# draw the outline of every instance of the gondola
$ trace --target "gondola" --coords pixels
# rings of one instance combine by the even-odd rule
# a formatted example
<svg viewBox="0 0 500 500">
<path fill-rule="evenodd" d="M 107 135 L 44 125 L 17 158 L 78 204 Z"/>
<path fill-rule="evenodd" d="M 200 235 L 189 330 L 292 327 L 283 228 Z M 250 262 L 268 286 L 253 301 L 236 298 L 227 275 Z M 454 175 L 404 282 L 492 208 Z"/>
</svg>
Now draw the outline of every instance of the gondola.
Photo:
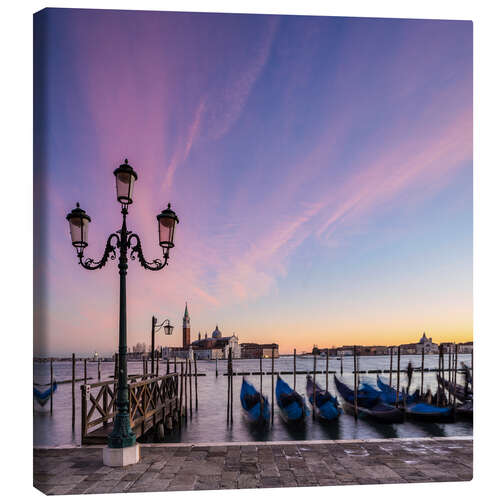
<svg viewBox="0 0 500 500">
<path fill-rule="evenodd" d="M 398 423 L 404 421 L 404 412 L 400 409 L 383 402 L 380 398 L 380 395 L 377 395 L 378 391 L 363 388 L 358 391 L 357 400 L 357 414 L 361 417 L 368 417 L 383 423 Z M 343 407 L 347 413 L 356 414 L 354 391 L 344 384 L 334 374 L 334 379 L 337 390 L 343 401 Z"/>
<path fill-rule="evenodd" d="M 404 389 L 400 390 L 398 396 L 398 391 L 389 385 L 383 382 L 379 375 L 377 375 L 377 386 L 381 392 L 381 398 L 385 403 L 393 405 L 397 403 L 405 403 L 410 404 L 416 402 L 419 397 L 418 391 L 411 395 Z"/>
<path fill-rule="evenodd" d="M 315 417 L 324 422 L 330 422 L 338 419 L 339 416 L 342 411 L 338 403 L 337 397 L 332 396 L 330 392 L 322 389 L 318 382 L 314 388 L 314 384 L 315 384 L 310 375 L 308 375 L 306 388 L 308 399 L 313 409 Z"/>
<path fill-rule="evenodd" d="M 279 408 L 281 417 L 287 424 L 294 425 L 300 425 L 304 423 L 306 418 L 309 413 L 304 397 L 299 394 L 294 390 L 278 375 L 275 392 L 277 404 Z"/>
<path fill-rule="evenodd" d="M 268 425 L 270 418 L 270 406 L 267 397 L 262 396 L 260 392 L 257 391 L 253 385 L 243 378 L 240 395 L 240 400 L 244 411 L 250 423 L 260 425 Z"/>
<path fill-rule="evenodd" d="M 51 386 L 43 392 L 34 387 L 33 390 L 35 400 L 42 408 L 49 401 L 51 394 L 55 393 L 57 389 L 57 382 L 54 380 Z"/>
<path fill-rule="evenodd" d="M 418 390 L 412 395 L 408 395 L 408 390 L 401 390 L 399 396 L 399 403 L 404 412 L 406 417 L 411 420 L 430 422 L 445 422 L 453 420 L 453 410 L 450 406 L 442 407 L 427 403 L 421 399 Z M 381 379 L 377 375 L 377 384 L 381 391 L 381 397 L 385 402 L 396 401 L 397 395 L 397 390 L 388 385 L 383 383 Z"/>
<path fill-rule="evenodd" d="M 455 411 L 455 413 L 456 417 L 461 419 L 468 420 L 472 420 L 473 418 L 473 402 L 472 400 L 468 400 L 456 406 Z"/>
<path fill-rule="evenodd" d="M 472 399 L 472 393 L 466 389 L 463 385 L 450 383 L 450 381 L 445 379 L 439 375 L 437 375 L 437 380 L 439 385 L 456 397 L 459 401 L 464 402 L 468 400 Z"/>
<path fill-rule="evenodd" d="M 453 412 L 453 408 L 449 406 L 443 407 L 428 404 L 420 401 L 421 402 L 415 402 L 408 405 L 404 408 L 406 417 L 411 420 L 427 422 L 448 422 L 453 421 L 454 417 Z"/>
<path fill-rule="evenodd" d="M 35 412 L 46 413 L 50 411 L 49 405 L 46 405 L 50 399 L 52 394 L 56 392 L 58 386 L 56 381 L 54 380 L 52 384 L 44 384 L 44 386 L 50 385 L 50 387 L 44 391 L 41 391 L 36 387 L 33 388 L 34 403 L 33 408 Z"/>
</svg>

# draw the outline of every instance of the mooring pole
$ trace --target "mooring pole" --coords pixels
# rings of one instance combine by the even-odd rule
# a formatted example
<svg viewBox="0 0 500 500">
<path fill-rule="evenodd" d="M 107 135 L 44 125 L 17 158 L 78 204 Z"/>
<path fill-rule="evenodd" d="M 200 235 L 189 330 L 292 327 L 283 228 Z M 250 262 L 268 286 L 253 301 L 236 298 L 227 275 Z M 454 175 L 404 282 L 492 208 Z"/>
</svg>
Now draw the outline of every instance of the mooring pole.
<svg viewBox="0 0 500 500">
<path fill-rule="evenodd" d="M 170 372 L 170 364 L 169 359 L 167 356 L 166 365 L 166 374 L 168 375 Z"/>
<path fill-rule="evenodd" d="M 340 359 L 341 366 L 340 371 L 342 377 L 343 375 L 343 358 L 344 352 L 342 349 Z"/>
<path fill-rule="evenodd" d="M 98 359 L 98 381 L 102 380 L 101 379 L 101 361 L 99 357 Z"/>
<path fill-rule="evenodd" d="M 262 350 L 261 348 L 260 355 L 260 389 L 260 393 L 262 396 L 262 387 L 263 381 L 262 364 Z"/>
<path fill-rule="evenodd" d="M 421 390 L 420 388 L 421 397 L 423 396 L 424 378 L 424 362 L 425 350 L 423 346 L 422 347 L 421 366 Z"/>
<path fill-rule="evenodd" d="M 473 353 L 473 349 L 472 347 L 471 356 L 471 368 L 470 372 L 471 380 L 470 384 L 471 388 L 471 392 L 473 392 L 473 363 L 474 357 Z"/>
<path fill-rule="evenodd" d="M 215 357 L 216 365 L 216 377 L 218 377 L 218 358 L 216 353 L 216 359 Z"/>
<path fill-rule="evenodd" d="M 159 353 L 156 353 L 156 377 L 158 377 L 159 371 Z"/>
<path fill-rule="evenodd" d="M 396 406 L 399 407 L 400 386 L 400 346 L 398 346 L 397 355 L 397 389 L 396 402 Z"/>
<path fill-rule="evenodd" d="M 231 392 L 230 391 L 231 404 L 230 417 L 231 425 L 233 422 L 233 364 L 232 347 L 229 348 L 230 368 L 230 382 Z"/>
<path fill-rule="evenodd" d="M 459 345 L 455 344 L 455 352 L 454 359 L 455 357 L 454 366 L 454 374 L 453 381 L 454 379 L 453 386 L 453 403 L 454 413 L 456 410 L 456 388 L 457 378 L 458 358 L 458 346 Z"/>
<path fill-rule="evenodd" d="M 184 368 L 184 389 L 185 409 L 185 420 L 187 423 L 188 406 L 188 402 L 187 397 L 188 395 L 187 384 L 188 368 L 187 363 L 187 359 L 186 357 L 184 364 L 183 362 Z"/>
<path fill-rule="evenodd" d="M 325 390 L 328 391 L 328 386 L 329 368 L 329 350 L 327 347 L 326 356 L 326 365 L 325 384 Z"/>
<path fill-rule="evenodd" d="M 72 356 L 72 428 L 74 431 L 75 425 L 75 363 L 76 365 L 75 357 L 75 353 L 73 353 Z"/>
<path fill-rule="evenodd" d="M 451 346 L 452 345 L 448 344 L 448 404 L 452 403 L 451 402 L 451 386 L 452 382 L 451 371 Z"/>
<path fill-rule="evenodd" d="M 393 363 L 393 348 L 391 345 L 390 350 L 390 361 L 389 380 L 389 385 L 392 389 L 392 381 Z"/>
<path fill-rule="evenodd" d="M 352 346 L 354 347 L 354 356 L 353 360 L 354 368 L 354 408 L 355 418 L 357 421 L 358 415 L 358 380 L 357 375 L 358 377 L 357 371 L 358 373 L 357 358 L 357 350 L 356 346 Z"/>
<path fill-rule="evenodd" d="M 192 417 L 192 372 L 191 361 L 190 359 L 188 360 L 189 366 L 189 400 L 190 414 L 191 419 Z"/>
<path fill-rule="evenodd" d="M 180 422 L 183 415 L 182 406 L 183 408 L 184 390 L 184 365 L 181 364 L 181 393 L 179 409 L 179 422 Z"/>
<path fill-rule="evenodd" d="M 228 356 L 227 371 L 227 420 L 227 424 L 229 424 L 230 418 L 230 386 L 231 382 L 230 377 L 230 373 L 229 358 Z"/>
<path fill-rule="evenodd" d="M 271 383 L 272 381 L 271 388 L 271 395 L 272 399 L 271 406 L 271 422 L 274 423 L 274 345 L 272 348 L 272 359 L 271 378 L 272 376 Z"/>
<path fill-rule="evenodd" d="M 85 357 L 84 362 L 84 383 L 86 386 L 87 382 L 87 360 Z"/>
<path fill-rule="evenodd" d="M 197 411 L 198 409 L 198 393 L 197 374 L 197 356 L 195 352 L 194 357 L 194 362 L 195 382 L 195 407 Z"/>
<path fill-rule="evenodd" d="M 293 388 L 295 391 L 296 387 L 296 348 L 294 348 L 293 363 Z"/>
<path fill-rule="evenodd" d="M 177 371 L 177 364 L 176 355 L 174 355 L 174 373 L 178 372 Z"/>
<path fill-rule="evenodd" d="M 51 390 L 50 395 L 50 412 L 52 415 L 53 411 L 53 358 L 51 358 L 50 361 L 50 386 Z"/>
<path fill-rule="evenodd" d="M 313 409 L 312 416 L 313 420 L 315 420 L 315 416 L 316 396 L 316 354 L 314 354 L 313 361 Z"/>
</svg>

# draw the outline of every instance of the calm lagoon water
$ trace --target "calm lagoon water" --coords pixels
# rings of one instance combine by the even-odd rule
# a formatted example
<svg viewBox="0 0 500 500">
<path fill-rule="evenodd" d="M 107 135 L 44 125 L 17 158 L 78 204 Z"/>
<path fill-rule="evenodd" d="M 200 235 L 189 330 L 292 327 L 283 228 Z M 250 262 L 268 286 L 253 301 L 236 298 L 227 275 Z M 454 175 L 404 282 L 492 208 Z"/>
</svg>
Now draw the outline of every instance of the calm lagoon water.
<svg viewBox="0 0 500 500">
<path fill-rule="evenodd" d="M 302 430 L 291 430 L 280 418 L 277 406 L 275 410 L 274 425 L 263 431 L 257 431 L 250 427 L 243 416 L 239 399 L 242 376 L 234 376 L 234 420 L 231 426 L 226 425 L 227 377 L 221 376 L 226 370 L 226 361 L 218 361 L 219 377 L 215 377 L 215 361 L 198 361 L 198 371 L 207 375 L 198 378 L 199 408 L 183 427 L 181 432 L 167 436 L 166 442 L 186 442 L 265 441 L 384 438 L 399 437 L 458 436 L 472 435 L 472 422 L 459 422 L 444 424 L 430 424 L 407 422 L 402 424 L 384 425 L 361 419 L 355 420 L 352 416 L 343 414 L 333 426 L 313 422 L 310 417 Z M 54 414 L 34 412 L 34 446 L 80 444 L 80 412 L 81 402 L 80 383 L 76 383 L 76 413 L 75 432 L 71 428 L 71 384 L 59 385 L 54 397 Z M 360 357 L 360 370 L 389 369 L 389 356 L 384 356 Z M 34 378 L 37 383 L 48 383 L 50 379 L 50 363 L 36 363 L 34 367 Z M 71 362 L 54 363 L 55 380 L 71 380 Z M 233 371 L 259 371 L 259 360 L 233 360 Z M 293 371 L 293 357 L 283 356 L 275 360 L 275 371 Z M 313 370 L 313 357 L 297 357 L 297 371 Z M 344 380 L 352 385 L 353 359 L 347 356 L 344 360 Z M 102 380 L 108 380 L 114 371 L 114 363 L 102 362 L 101 367 Z M 435 371 L 424 374 L 424 387 L 430 387 L 434 391 L 437 386 Z M 416 368 L 420 366 L 421 356 L 401 356 L 401 367 L 405 368 L 410 360 Z M 88 383 L 97 382 L 97 362 L 87 362 L 87 377 L 94 377 Z M 437 368 L 438 355 L 425 355 L 425 368 Z M 271 399 L 271 376 L 263 376 L 263 392 Z M 297 375 L 297 392 L 305 394 L 306 375 Z M 128 373 L 142 373 L 142 362 L 129 362 Z M 330 357 L 329 369 L 340 373 L 340 361 Z M 411 389 L 420 387 L 420 372 L 414 372 Z M 361 374 L 360 380 L 375 383 L 376 374 Z M 325 370 L 326 359 L 317 358 L 317 370 Z M 77 364 L 76 372 L 77 378 L 83 377 L 83 362 Z M 264 371 L 271 371 L 271 359 L 264 359 L 263 364 Z M 462 360 L 470 365 L 470 355 L 459 355 L 459 367 Z M 329 375 L 329 390 L 335 394 L 333 375 Z M 282 375 L 282 379 L 293 385 L 293 375 Z M 246 376 L 258 387 L 260 376 Z M 318 382 L 325 386 L 325 374 L 317 376 Z M 166 373 L 166 364 L 160 362 L 160 374 Z M 406 385 L 406 375 L 401 373 L 401 384 Z M 383 378 L 388 379 L 388 374 L 382 374 Z"/>
</svg>

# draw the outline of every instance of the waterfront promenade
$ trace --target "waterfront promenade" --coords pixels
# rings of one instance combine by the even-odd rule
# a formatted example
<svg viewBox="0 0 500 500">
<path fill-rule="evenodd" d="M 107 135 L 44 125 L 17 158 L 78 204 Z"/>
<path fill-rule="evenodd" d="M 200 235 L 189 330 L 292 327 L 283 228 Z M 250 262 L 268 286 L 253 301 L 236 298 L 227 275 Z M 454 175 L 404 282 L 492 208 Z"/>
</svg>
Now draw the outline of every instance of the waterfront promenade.
<svg viewBox="0 0 500 500">
<path fill-rule="evenodd" d="M 34 448 L 34 486 L 47 494 L 65 494 L 169 491 L 215 489 L 346 485 L 455 481 L 472 480 L 473 442 L 472 437 L 436 438 L 282 442 L 183 444 L 141 444 L 141 463 L 122 468 L 112 468 L 102 465 L 102 446 Z"/>
</svg>

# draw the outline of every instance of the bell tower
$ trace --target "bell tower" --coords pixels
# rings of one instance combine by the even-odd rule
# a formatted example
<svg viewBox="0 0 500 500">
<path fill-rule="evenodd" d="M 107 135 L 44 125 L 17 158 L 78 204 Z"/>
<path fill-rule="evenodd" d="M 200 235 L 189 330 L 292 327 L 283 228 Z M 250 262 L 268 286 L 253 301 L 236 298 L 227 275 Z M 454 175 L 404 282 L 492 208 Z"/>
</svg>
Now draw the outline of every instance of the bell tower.
<svg viewBox="0 0 500 500">
<path fill-rule="evenodd" d="M 183 319 L 183 349 L 188 349 L 191 342 L 190 341 L 190 319 L 187 306 L 187 302 L 186 301 L 185 311 Z"/>
</svg>

